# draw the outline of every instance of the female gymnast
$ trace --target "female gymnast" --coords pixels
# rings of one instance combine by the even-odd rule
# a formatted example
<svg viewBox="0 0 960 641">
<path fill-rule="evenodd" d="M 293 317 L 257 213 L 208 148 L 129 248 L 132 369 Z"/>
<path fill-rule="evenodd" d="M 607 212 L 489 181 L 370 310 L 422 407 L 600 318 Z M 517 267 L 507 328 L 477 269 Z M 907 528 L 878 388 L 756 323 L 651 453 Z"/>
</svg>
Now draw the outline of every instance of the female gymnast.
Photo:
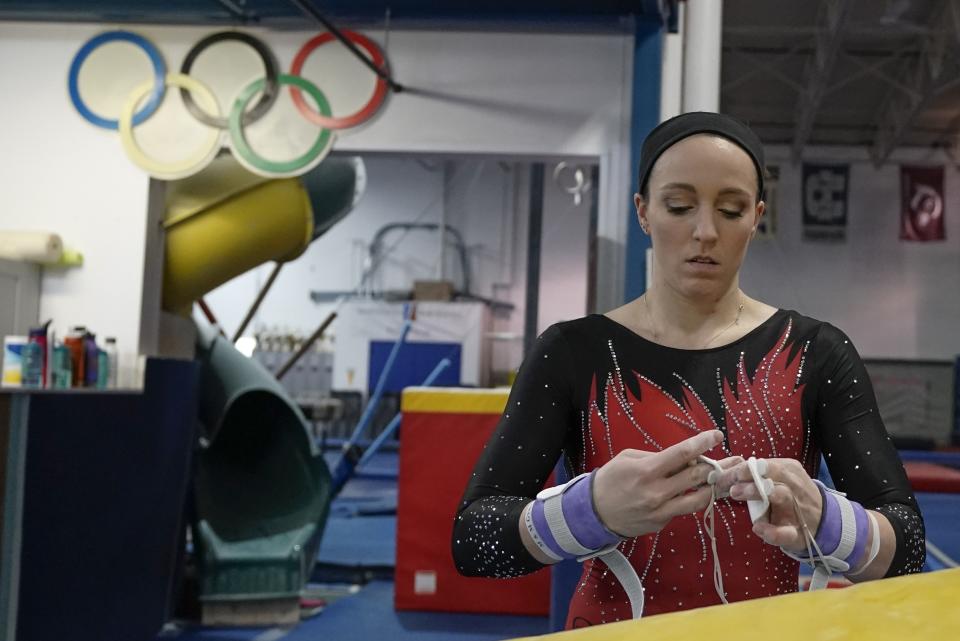
<svg viewBox="0 0 960 641">
<path fill-rule="evenodd" d="M 654 262 L 652 285 L 643 296 L 611 311 L 553 325 L 541 335 L 523 363 L 499 424 L 477 463 L 456 515 L 451 547 L 457 569 L 467 576 L 514 577 L 570 557 L 584 560 L 582 576 L 570 604 L 566 627 L 571 628 L 797 591 L 800 561 L 860 581 L 920 571 L 925 557 L 924 524 L 901 463 L 882 422 L 865 368 L 849 337 L 833 325 L 750 298 L 738 287 L 741 265 L 764 211 L 764 155 L 760 140 L 747 126 L 725 115 L 703 112 L 680 115 L 657 126 L 643 143 L 635 204 L 641 227 L 651 238 Z M 561 455 L 573 481 L 539 494 Z M 822 454 L 840 495 L 814 482 Z"/>
</svg>

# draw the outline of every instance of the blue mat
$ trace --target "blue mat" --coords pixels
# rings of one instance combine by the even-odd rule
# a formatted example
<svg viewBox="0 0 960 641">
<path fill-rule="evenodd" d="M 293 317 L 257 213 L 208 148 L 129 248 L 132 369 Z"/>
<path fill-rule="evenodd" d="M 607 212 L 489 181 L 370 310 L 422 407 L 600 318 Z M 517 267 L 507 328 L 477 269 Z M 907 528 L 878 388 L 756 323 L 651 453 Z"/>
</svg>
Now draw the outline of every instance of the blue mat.
<svg viewBox="0 0 960 641">
<path fill-rule="evenodd" d="M 544 617 L 405 612 L 395 612 L 393 608 L 393 581 L 372 581 L 357 594 L 337 600 L 323 612 L 301 623 L 293 629 L 275 628 L 192 628 L 159 636 L 156 640 L 175 639 L 179 641 L 315 641 L 319 639 L 334 639 L 338 641 L 368 641 L 372 639 L 388 639 L 392 641 L 435 639 L 474 641 L 494 641 L 549 633 L 548 619 Z"/>
<path fill-rule="evenodd" d="M 924 519 L 927 539 L 933 543 L 954 560 L 960 561 L 960 531 L 957 526 L 960 521 L 960 494 L 938 493 L 918 493 L 916 495 Z"/>
<path fill-rule="evenodd" d="M 330 517 L 327 522 L 317 559 L 321 563 L 349 566 L 394 566 L 396 555 L 396 516 L 365 516 L 350 518 Z"/>
<path fill-rule="evenodd" d="M 171 630 L 157 637 L 157 641 L 163 641 L 173 639 L 180 641 L 253 641 L 258 636 L 269 632 L 270 628 L 209 628 L 192 627 L 178 632 Z"/>
<path fill-rule="evenodd" d="M 362 478 L 366 477 L 383 478 L 391 478 L 396 481 L 399 467 L 399 452 L 390 450 L 378 452 L 361 468 L 356 473 L 356 477 Z M 332 469 L 341 456 L 340 452 L 328 450 L 324 452 L 324 458 L 328 465 Z"/>
<path fill-rule="evenodd" d="M 903 462 L 924 462 L 938 464 L 953 467 L 960 467 L 960 452 L 952 451 L 899 450 L 900 457 Z"/>
<path fill-rule="evenodd" d="M 549 633 L 547 617 L 500 616 L 469 614 L 395 612 L 393 608 L 393 581 L 374 581 L 367 585 L 357 595 L 338 600 L 321 614 L 300 624 L 296 629 L 282 637 L 283 641 L 315 641 L 319 639 L 335 639 L 339 641 L 368 641 L 372 639 L 408 640 L 433 639 L 459 639 L 475 641 L 490 641 Z"/>
</svg>

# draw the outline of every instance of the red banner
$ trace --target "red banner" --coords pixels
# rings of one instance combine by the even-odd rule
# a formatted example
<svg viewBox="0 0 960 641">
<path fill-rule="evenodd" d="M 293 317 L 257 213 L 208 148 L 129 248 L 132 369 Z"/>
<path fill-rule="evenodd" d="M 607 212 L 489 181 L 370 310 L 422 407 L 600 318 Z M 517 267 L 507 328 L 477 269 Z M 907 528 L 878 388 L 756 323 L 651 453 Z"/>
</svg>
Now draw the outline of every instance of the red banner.
<svg viewBox="0 0 960 641">
<path fill-rule="evenodd" d="M 911 241 L 932 241 L 945 239 L 945 228 L 944 224 L 945 204 L 943 185 L 943 167 L 921 167 L 901 166 L 901 224 L 900 239 Z"/>
</svg>

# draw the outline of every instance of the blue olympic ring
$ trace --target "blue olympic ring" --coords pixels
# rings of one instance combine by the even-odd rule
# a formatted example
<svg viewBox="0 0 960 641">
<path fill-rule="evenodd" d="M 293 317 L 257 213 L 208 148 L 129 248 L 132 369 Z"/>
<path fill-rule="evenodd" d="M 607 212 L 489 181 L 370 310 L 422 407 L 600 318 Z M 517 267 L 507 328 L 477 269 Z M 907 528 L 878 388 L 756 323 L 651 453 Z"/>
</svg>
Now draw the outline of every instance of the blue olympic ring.
<svg viewBox="0 0 960 641">
<path fill-rule="evenodd" d="M 113 41 L 125 41 L 137 46 L 145 52 L 152 62 L 154 73 L 154 84 L 145 106 L 133 116 L 133 125 L 139 125 L 155 113 L 163 99 L 166 87 L 166 66 L 160 52 L 149 40 L 138 34 L 129 31 L 117 30 L 99 34 L 83 45 L 74 58 L 70 68 L 68 81 L 70 97 L 76 109 L 86 120 L 99 127 L 112 130 L 118 130 L 118 120 L 105 118 L 95 113 L 87 107 L 80 96 L 78 84 L 79 74 L 82 65 L 93 51 L 102 44 Z"/>
</svg>

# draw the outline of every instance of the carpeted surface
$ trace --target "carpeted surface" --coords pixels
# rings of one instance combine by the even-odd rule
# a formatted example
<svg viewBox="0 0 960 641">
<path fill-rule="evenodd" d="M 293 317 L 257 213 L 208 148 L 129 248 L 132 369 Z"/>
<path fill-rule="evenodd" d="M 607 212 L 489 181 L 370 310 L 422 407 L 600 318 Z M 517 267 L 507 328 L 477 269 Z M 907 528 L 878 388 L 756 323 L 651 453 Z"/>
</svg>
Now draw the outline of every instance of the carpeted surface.
<svg viewBox="0 0 960 641">
<path fill-rule="evenodd" d="M 468 614 L 397 612 L 393 610 L 393 581 L 373 581 L 365 586 L 357 595 L 337 601 L 321 614 L 307 621 L 283 637 L 284 641 L 313 641 L 317 639 L 336 639 L 340 641 L 367 641 L 371 639 L 397 640 L 442 639 L 455 639 L 477 641 L 496 640 L 549 633 L 547 617 L 503 616 Z"/>
</svg>

